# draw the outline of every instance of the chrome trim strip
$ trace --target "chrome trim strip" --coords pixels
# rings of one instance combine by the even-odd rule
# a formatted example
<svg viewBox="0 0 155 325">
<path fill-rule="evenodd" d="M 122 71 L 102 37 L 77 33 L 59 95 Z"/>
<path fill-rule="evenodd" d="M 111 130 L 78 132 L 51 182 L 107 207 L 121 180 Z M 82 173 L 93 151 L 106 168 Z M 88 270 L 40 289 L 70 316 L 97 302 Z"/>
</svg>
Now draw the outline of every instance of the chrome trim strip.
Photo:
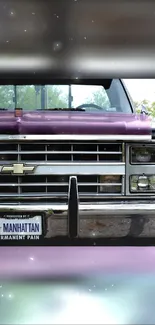
<svg viewBox="0 0 155 325">
<path fill-rule="evenodd" d="M 79 217 L 83 217 L 87 216 L 87 218 L 92 218 L 96 216 L 106 217 L 108 215 L 115 217 L 119 217 L 124 215 L 128 216 L 133 215 L 151 215 L 155 216 L 155 203 L 141 203 L 137 204 L 136 202 L 132 203 L 132 202 L 114 203 L 107 204 L 109 203 L 101 204 L 79 204 Z M 63 217 L 67 217 L 68 211 L 68 205 L 66 204 L 27 204 L 22 205 L 12 204 L 0 204 L 0 212 L 9 212 L 11 215 L 11 212 L 17 212 L 19 213 L 28 211 L 37 212 L 47 212 L 49 216 L 57 218 L 59 216 Z"/>
<path fill-rule="evenodd" d="M 80 135 L 72 134 L 68 135 L 63 134 L 57 135 L 46 135 L 42 134 L 40 135 L 0 135 L 0 141 L 4 141 L 4 140 L 8 141 L 20 140 L 24 141 L 33 140 L 55 140 L 53 141 L 58 140 L 78 141 L 76 140 L 83 141 L 95 140 L 98 141 L 102 140 L 111 141 L 141 141 L 139 142 L 146 141 L 151 141 L 152 137 L 152 135 L 105 135 Z"/>
<path fill-rule="evenodd" d="M 68 183 L 62 182 L 44 182 L 40 183 L 42 182 L 35 183 L 35 182 L 33 183 L 0 183 L 0 187 L 5 187 L 14 186 L 12 187 L 18 186 L 22 187 L 37 186 L 58 186 L 62 187 L 64 186 L 68 186 Z M 123 184 L 121 183 L 109 183 L 103 182 L 105 183 L 95 182 L 90 182 L 81 183 L 83 182 L 78 182 L 78 186 L 109 186 L 107 187 L 116 186 L 120 186 Z"/>
<path fill-rule="evenodd" d="M 49 150 L 41 151 L 20 151 L 16 150 L 12 151 L 7 151 L 8 150 L 4 151 L 0 151 L 0 154 L 14 154 L 19 155 L 17 154 L 23 155 L 27 155 L 41 154 L 45 155 L 47 154 L 58 155 L 72 154 L 77 155 L 81 154 L 90 155 L 122 155 L 122 151 L 107 151 L 109 152 L 101 151 L 47 151 Z M 85 142 L 82 143 L 85 144 Z M 89 143 L 86 144 L 89 145 Z M 33 145 L 35 144 L 34 142 Z M 97 146 L 97 143 L 96 144 Z M 45 145 L 46 147 L 46 144 Z"/>
<path fill-rule="evenodd" d="M 11 194 L 0 194 L 0 202 L 1 202 L 7 199 L 12 200 L 20 201 L 27 200 L 33 200 L 33 202 L 42 199 L 52 199 L 68 199 L 68 192 L 64 193 L 65 192 L 54 192 L 54 194 L 49 193 L 44 193 L 32 192 L 34 193 L 30 193 L 18 194 L 17 193 Z M 95 192 L 83 193 L 80 192 L 79 194 L 80 198 L 94 199 L 98 199 L 109 198 L 113 197 L 116 199 L 122 197 L 122 193 L 121 192 L 117 193 L 99 193 Z"/>
<path fill-rule="evenodd" d="M 140 165 L 142 164 L 138 165 L 130 165 L 129 163 L 128 170 L 128 174 L 131 175 L 140 175 L 144 174 L 151 175 L 155 175 L 155 164 L 153 165 L 144 165 L 146 164 Z"/>
<path fill-rule="evenodd" d="M 17 194 L 11 195 L 7 195 L 3 194 L 0 198 L 0 204 L 4 204 L 5 203 L 7 199 L 8 204 L 19 204 L 19 200 L 21 205 L 25 204 L 24 202 L 25 200 L 29 202 L 29 204 L 33 204 L 37 202 L 38 202 L 39 205 L 41 202 L 49 202 L 46 204 L 51 203 L 53 199 L 58 200 L 61 204 L 64 200 L 67 201 L 68 197 L 68 191 L 65 195 L 65 193 L 54 193 L 54 195 L 49 194 L 49 195 L 45 194 L 44 196 L 42 195 L 38 195 L 38 193 L 35 193 L 35 198 L 33 194 L 30 197 L 30 194 L 22 196 L 22 195 L 18 196 Z M 122 199 L 127 201 L 131 199 L 134 200 L 147 200 L 146 202 L 148 201 L 148 197 L 146 193 L 143 197 L 140 195 L 134 194 L 131 198 L 131 195 L 125 196 L 123 196 L 123 198 L 121 193 L 108 193 L 104 194 L 96 193 L 80 193 L 80 196 L 79 194 L 81 200 L 86 200 L 88 199 L 95 202 L 99 202 L 99 204 L 106 200 L 119 200 L 121 203 Z M 151 200 L 155 200 L 155 194 L 149 193 L 149 200 L 151 197 Z M 99 201 L 96 200 L 100 199 L 99 200 Z"/>
<path fill-rule="evenodd" d="M 60 166 L 61 168 L 65 166 L 79 166 L 79 164 L 82 164 L 82 166 L 100 166 L 104 167 L 105 166 L 109 166 L 115 168 L 117 166 L 123 166 L 126 164 L 122 162 L 111 163 L 109 162 L 100 162 L 94 161 L 88 162 L 84 161 L 74 162 L 69 161 L 65 162 L 65 161 L 62 162 L 56 161 L 52 163 L 53 162 L 48 162 L 42 161 L 42 162 L 35 160 L 37 161 L 26 161 L 26 160 L 24 161 L 27 166 L 32 166 L 32 163 L 38 167 L 40 166 L 43 167 L 47 167 L 45 166 L 51 167 L 56 166 Z M 3 166 L 9 165 L 9 167 L 12 163 L 12 161 L 6 161 L 8 162 L 3 161 Z M 0 168 L 2 167 L 1 165 Z"/>
<path fill-rule="evenodd" d="M 125 164 L 123 163 L 119 164 L 117 163 L 111 164 L 99 163 L 93 162 L 95 163 L 81 163 L 83 162 L 75 163 L 57 163 L 42 165 L 38 164 L 38 167 L 36 161 L 36 166 L 34 163 L 35 168 L 35 172 L 34 170 L 33 175 L 85 175 L 110 175 L 108 174 L 117 175 L 125 175 Z M 0 166 L 0 173 L 2 173 L 2 168 L 5 166 Z M 10 174 L 9 172 L 4 175 Z M 28 164 L 32 165 L 32 162 Z"/>
</svg>

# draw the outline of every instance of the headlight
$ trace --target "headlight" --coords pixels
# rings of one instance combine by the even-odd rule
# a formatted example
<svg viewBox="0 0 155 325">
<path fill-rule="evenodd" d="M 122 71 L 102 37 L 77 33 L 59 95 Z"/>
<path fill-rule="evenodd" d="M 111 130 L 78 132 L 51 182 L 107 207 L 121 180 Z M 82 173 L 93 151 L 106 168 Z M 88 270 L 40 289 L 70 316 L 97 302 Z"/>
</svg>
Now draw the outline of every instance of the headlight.
<svg viewBox="0 0 155 325">
<path fill-rule="evenodd" d="M 132 147 L 131 150 L 131 163 L 140 163 L 142 164 L 155 162 L 155 148 L 153 147 L 144 147 L 140 146 L 142 147 Z"/>
<path fill-rule="evenodd" d="M 130 191 L 133 192 L 148 192 L 155 191 L 155 176 L 153 175 L 145 176 L 147 175 L 135 175 L 130 177 Z"/>
</svg>

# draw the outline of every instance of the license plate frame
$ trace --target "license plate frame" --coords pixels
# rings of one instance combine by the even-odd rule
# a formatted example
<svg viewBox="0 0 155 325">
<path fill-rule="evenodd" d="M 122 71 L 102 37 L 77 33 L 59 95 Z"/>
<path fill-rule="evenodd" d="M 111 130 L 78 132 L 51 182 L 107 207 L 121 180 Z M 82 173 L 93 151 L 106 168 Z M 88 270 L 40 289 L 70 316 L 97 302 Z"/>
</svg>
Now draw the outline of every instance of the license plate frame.
<svg viewBox="0 0 155 325">
<path fill-rule="evenodd" d="M 39 242 L 44 239 L 46 227 L 45 214 L 46 213 L 40 212 L 28 212 L 30 211 L 22 212 L 23 211 L 16 212 L 10 211 L 8 212 L 0 212 L 0 226 L 6 222 L 9 224 L 15 224 L 17 220 L 22 221 L 20 220 L 26 221 L 25 224 L 29 223 L 27 222 L 32 223 L 30 222 L 38 219 L 33 219 L 37 217 L 38 217 L 40 228 L 41 226 L 41 234 L 35 234 L 35 232 L 34 231 L 34 235 L 30 234 L 25 234 L 20 232 L 19 234 L 12 234 L 10 230 L 10 234 L 2 234 L 2 229 L 0 229 L 0 240 L 1 244 L 7 242 L 33 242 Z M 8 222 L 11 221 L 10 223 Z"/>
</svg>

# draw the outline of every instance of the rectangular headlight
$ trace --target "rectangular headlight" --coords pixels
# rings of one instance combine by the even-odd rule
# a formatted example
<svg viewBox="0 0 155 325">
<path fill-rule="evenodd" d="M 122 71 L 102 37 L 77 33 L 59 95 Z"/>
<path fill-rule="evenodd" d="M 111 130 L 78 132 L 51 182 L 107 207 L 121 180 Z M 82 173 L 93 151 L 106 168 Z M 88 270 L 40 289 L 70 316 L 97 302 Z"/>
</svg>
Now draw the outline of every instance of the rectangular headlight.
<svg viewBox="0 0 155 325">
<path fill-rule="evenodd" d="M 133 192 L 155 192 L 155 176 L 153 175 L 133 175 L 131 176 L 130 177 L 130 191 Z"/>
<path fill-rule="evenodd" d="M 137 146 L 134 146 L 130 148 L 130 160 L 131 164 L 155 164 L 155 146 L 150 146 L 141 145 Z"/>
</svg>

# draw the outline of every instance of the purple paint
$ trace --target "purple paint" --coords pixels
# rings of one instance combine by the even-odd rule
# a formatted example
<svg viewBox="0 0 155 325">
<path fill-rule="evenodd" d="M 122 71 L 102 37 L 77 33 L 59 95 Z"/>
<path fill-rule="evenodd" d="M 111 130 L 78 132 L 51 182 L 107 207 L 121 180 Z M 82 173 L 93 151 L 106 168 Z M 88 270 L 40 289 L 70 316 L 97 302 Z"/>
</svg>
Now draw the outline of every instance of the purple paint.
<svg viewBox="0 0 155 325">
<path fill-rule="evenodd" d="M 76 112 L 52 111 L 54 112 L 44 111 L 38 112 L 24 111 L 22 117 L 15 117 L 13 112 L 0 112 L 0 134 L 50 134 L 50 135 L 64 134 L 103 135 L 151 135 L 151 122 L 149 117 L 140 115 L 132 114 L 124 114 L 100 113 Z"/>
<path fill-rule="evenodd" d="M 32 277 L 61 276 L 84 275 L 88 276 L 95 272 L 101 273 L 108 272 L 138 272 L 142 273 L 149 272 L 154 272 L 155 268 L 155 247 L 0 247 L 0 254 L 1 258 L 0 263 L 0 278 L 24 277 Z"/>
</svg>

